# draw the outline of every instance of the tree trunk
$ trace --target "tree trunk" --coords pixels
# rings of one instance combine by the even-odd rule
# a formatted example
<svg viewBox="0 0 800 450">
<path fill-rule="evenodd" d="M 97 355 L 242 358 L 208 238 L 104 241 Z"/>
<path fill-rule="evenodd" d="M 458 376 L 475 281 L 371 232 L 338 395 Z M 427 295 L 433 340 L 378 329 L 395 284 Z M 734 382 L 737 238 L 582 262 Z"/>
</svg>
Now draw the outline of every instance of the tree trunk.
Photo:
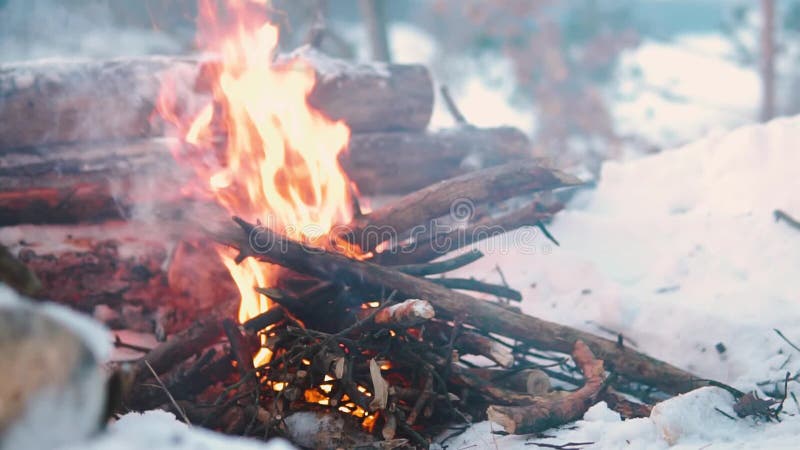
<svg viewBox="0 0 800 450">
<path fill-rule="evenodd" d="M 776 80 L 775 69 L 775 1 L 773 0 L 761 0 L 761 11 L 763 20 L 760 39 L 760 67 L 762 86 L 762 95 L 761 120 L 766 121 L 770 120 L 776 115 L 775 94 L 775 84 Z"/>
<path fill-rule="evenodd" d="M 359 3 L 369 41 L 371 58 L 376 61 L 391 62 L 391 57 L 388 36 L 386 14 L 386 2 L 383 0 L 360 0 Z"/>
</svg>

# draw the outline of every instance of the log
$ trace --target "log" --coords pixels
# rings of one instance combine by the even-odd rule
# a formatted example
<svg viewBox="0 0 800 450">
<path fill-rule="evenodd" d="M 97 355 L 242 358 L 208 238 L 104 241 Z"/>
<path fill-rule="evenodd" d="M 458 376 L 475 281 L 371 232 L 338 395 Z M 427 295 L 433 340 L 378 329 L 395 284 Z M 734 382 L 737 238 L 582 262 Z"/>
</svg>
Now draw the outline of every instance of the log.
<svg viewBox="0 0 800 450">
<path fill-rule="evenodd" d="M 355 134 L 351 136 L 349 153 L 342 161 L 343 166 L 355 181 L 360 192 L 368 195 L 383 194 L 405 194 L 419 188 L 478 169 L 491 167 L 513 161 L 532 160 L 531 144 L 526 135 L 516 128 L 509 127 L 489 128 L 485 129 L 466 127 L 420 133 L 387 132 L 381 133 Z"/>
<path fill-rule="evenodd" d="M 290 57 L 299 57 L 310 62 L 317 72 L 317 84 L 309 97 L 309 104 L 335 120 L 343 120 L 354 133 L 400 130 L 423 130 L 427 128 L 433 110 L 434 98 L 433 80 L 426 66 L 411 64 L 394 64 L 376 63 L 355 64 L 330 57 L 309 46 L 305 46 L 292 53 Z"/>
<path fill-rule="evenodd" d="M 456 338 L 455 345 L 466 354 L 481 355 L 491 360 L 504 368 L 509 368 L 513 366 L 514 360 L 514 356 L 511 350 L 507 347 L 493 340 L 474 332 L 464 331 Z"/>
<path fill-rule="evenodd" d="M 582 341 L 576 341 L 573 353 L 573 358 L 581 370 L 586 380 L 584 386 L 573 392 L 565 393 L 556 392 L 537 397 L 535 403 L 523 406 L 508 406 L 492 405 L 486 410 L 489 420 L 504 426 L 506 432 L 514 434 L 526 434 L 540 432 L 581 418 L 588 408 L 594 403 L 602 387 L 604 379 L 603 361 L 596 359 L 589 348 Z"/>
<path fill-rule="evenodd" d="M 161 56 L 100 61 L 74 60 L 48 60 L 0 65 L 0 150 L 35 146 L 44 144 L 87 141 L 159 135 L 162 130 L 150 120 L 161 85 L 162 74 L 172 67 L 186 67 L 186 62 Z"/>
<path fill-rule="evenodd" d="M 474 218 L 477 205 L 485 202 L 506 200 L 511 197 L 559 188 L 580 185 L 580 180 L 568 174 L 542 167 L 532 160 L 527 162 L 510 163 L 469 173 L 434 184 L 412 193 L 366 215 L 360 216 L 342 229 L 342 233 L 349 241 L 358 245 L 366 251 L 372 251 L 385 241 L 400 238 L 404 232 L 421 225 L 425 226 L 433 220 L 449 214 L 451 220 L 465 221 Z"/>
<path fill-rule="evenodd" d="M 616 342 L 572 328 L 508 310 L 496 304 L 445 288 L 428 280 L 407 275 L 392 269 L 368 262 L 355 260 L 317 248 L 310 248 L 262 227 L 256 227 L 236 218 L 243 230 L 231 230 L 231 234 L 214 236 L 219 241 L 240 249 L 239 262 L 247 257 L 255 257 L 322 280 L 334 281 L 357 288 L 390 291 L 396 290 L 402 297 L 426 299 L 433 305 L 437 316 L 444 319 L 459 319 L 472 326 L 514 339 L 539 349 L 570 353 L 578 340 L 585 342 L 598 357 L 606 361 L 610 370 L 630 380 L 656 387 L 668 393 L 682 393 L 708 383 L 685 371 L 632 349 L 618 346 Z"/>
<path fill-rule="evenodd" d="M 131 142 L 100 144 L 63 145 L 6 153 L 0 159 L 0 225 L 10 225 L 22 223 L 66 223 L 102 220 L 108 218 L 126 218 L 132 215 L 132 205 L 154 203 L 176 203 L 181 200 L 180 187 L 187 184 L 191 177 L 190 168 L 181 168 L 174 163 L 169 149 L 172 141 L 165 139 L 151 139 Z"/>
<path fill-rule="evenodd" d="M 369 447 L 376 439 L 363 431 L 359 425 L 351 418 L 337 412 L 319 411 L 300 411 L 289 415 L 284 419 L 285 435 L 290 441 L 305 448 L 328 449 Z M 313 431 L 308 428 L 309 423 L 316 425 Z"/>
<path fill-rule="evenodd" d="M 226 268 L 215 257 L 209 258 L 208 253 L 211 249 L 198 247 L 182 241 L 176 249 L 162 226 L 157 230 L 139 222 L 106 222 L 101 224 L 17 226 L 0 228 L 0 242 L 36 275 L 42 287 L 34 297 L 69 305 L 73 308 L 92 314 L 112 329 L 125 329 L 156 334 L 162 336 L 183 329 L 198 315 L 213 308 L 223 299 L 238 297 L 238 291 Z"/>
<path fill-rule="evenodd" d="M 146 368 L 148 363 L 151 367 L 156 374 L 165 373 L 188 358 L 203 351 L 210 346 L 222 336 L 224 331 L 222 322 L 225 318 L 233 316 L 235 308 L 232 304 L 222 305 L 188 328 L 172 336 L 164 343 L 154 348 L 135 363 L 132 369 L 135 381 L 149 378 L 150 373 Z"/>
<path fill-rule="evenodd" d="M 153 111 L 162 85 L 166 80 L 174 82 L 181 96 L 205 95 L 201 90 L 209 85 L 208 80 L 198 79 L 214 72 L 202 69 L 213 63 L 196 57 L 184 58 L 151 56 L 100 61 L 74 60 L 65 61 L 51 60 L 0 65 L 0 150 L 33 147 L 48 144 L 81 142 L 163 135 L 164 123 L 154 117 Z M 427 127 L 433 107 L 433 85 L 428 69 L 418 65 L 354 64 L 328 57 L 310 48 L 304 48 L 279 58 L 279 63 L 295 57 L 305 58 L 316 71 L 318 83 L 309 98 L 309 103 L 334 120 L 344 120 L 354 132 L 397 130 L 421 130 Z"/>
<path fill-rule="evenodd" d="M 160 378 L 166 387 L 166 391 L 179 401 L 192 398 L 214 384 L 228 379 L 234 372 L 234 367 L 230 355 L 225 354 L 217 356 L 212 349 L 205 353 L 206 358 L 199 358 L 183 370 L 187 363 L 182 365 Z M 135 383 L 129 378 L 130 385 L 126 386 L 127 390 L 124 402 L 124 408 L 137 411 L 144 411 L 154 409 L 165 402 L 169 401 L 165 391 L 156 383 Z M 126 379 L 123 371 L 122 379 Z"/>
<path fill-rule="evenodd" d="M 132 141 L 57 145 L 7 152 L 0 159 L 0 225 L 12 225 L 22 223 L 68 223 L 96 221 L 112 218 L 128 218 L 157 212 L 170 219 L 180 219 L 194 202 L 181 194 L 195 178 L 190 167 L 176 163 L 171 152 L 178 141 L 166 138 L 152 138 Z M 472 139 L 488 143 L 484 149 L 488 155 L 507 146 L 502 136 L 493 129 L 480 130 L 453 130 L 437 133 L 397 132 L 389 134 L 399 137 L 393 142 L 385 142 L 383 147 L 372 147 L 372 134 L 352 136 L 349 153 L 341 157 L 342 166 L 350 168 L 348 174 L 358 187 L 367 186 L 366 194 L 387 194 L 420 189 L 453 173 L 460 173 L 467 169 L 460 166 L 462 158 L 452 158 L 446 154 L 440 155 L 438 151 Z M 386 164 L 407 164 L 406 168 L 392 178 L 399 180 L 392 186 L 377 185 L 369 181 L 384 177 L 381 164 L 350 164 L 355 160 L 382 162 Z M 415 159 L 407 159 L 405 141 L 415 142 L 423 152 Z M 513 160 L 510 156 L 491 160 L 492 164 Z M 425 177 L 416 177 L 412 174 L 427 172 Z M 418 167 L 431 168 L 423 171 Z"/>
<path fill-rule="evenodd" d="M 415 242 L 391 248 L 375 255 L 373 261 L 382 265 L 394 265 L 398 264 L 415 266 L 437 258 L 445 254 L 473 244 L 485 239 L 504 234 L 525 226 L 533 226 L 540 222 L 549 220 L 557 212 L 564 207 L 560 204 L 556 204 L 550 207 L 546 207 L 538 201 L 534 201 L 527 205 L 497 217 L 483 217 L 462 228 L 456 227 L 450 229 L 438 230 L 433 229 L 426 233 L 422 233 Z"/>
<path fill-rule="evenodd" d="M 468 368 L 463 371 L 474 375 L 490 383 L 496 384 L 501 387 L 518 392 L 537 396 L 545 394 L 551 391 L 550 379 L 543 371 L 536 369 L 517 369 L 505 370 L 485 368 Z"/>
</svg>

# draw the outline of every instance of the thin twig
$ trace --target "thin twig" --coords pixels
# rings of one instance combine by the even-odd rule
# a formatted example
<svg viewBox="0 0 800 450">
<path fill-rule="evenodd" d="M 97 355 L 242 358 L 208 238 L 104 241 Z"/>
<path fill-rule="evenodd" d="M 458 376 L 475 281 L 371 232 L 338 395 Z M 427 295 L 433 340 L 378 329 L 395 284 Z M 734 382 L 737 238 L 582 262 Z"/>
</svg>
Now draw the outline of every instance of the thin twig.
<svg viewBox="0 0 800 450">
<path fill-rule="evenodd" d="M 522 301 L 522 296 L 520 292 L 504 286 L 487 283 L 472 279 L 456 278 L 440 278 L 438 279 L 431 279 L 430 281 L 450 289 L 459 289 L 485 293 L 494 295 L 516 301 Z"/>
<path fill-rule="evenodd" d="M 144 363 L 168 397 L 170 401 L 179 413 L 186 424 L 190 426 L 192 425 L 186 414 L 182 408 L 178 404 L 158 375 L 148 361 L 144 359 Z"/>
<path fill-rule="evenodd" d="M 800 230 L 800 221 L 794 218 L 787 213 L 779 209 L 775 209 L 773 213 L 776 222 L 783 221 L 796 230 Z"/>
<path fill-rule="evenodd" d="M 555 244 L 555 245 L 560 247 L 560 243 L 559 242 L 550 232 L 545 226 L 543 222 L 543 221 L 540 220 L 536 222 L 537 229 L 538 228 L 539 228 L 545 236 L 549 240 Z"/>
<path fill-rule="evenodd" d="M 728 414 L 717 407 L 714 408 L 714 409 L 721 414 L 726 417 L 732 420 L 736 421 L 737 419 L 731 415 L 729 414 Z"/>
<path fill-rule="evenodd" d="M 780 337 L 793 348 L 798 351 L 800 351 L 800 347 L 799 347 L 790 341 L 779 329 L 775 328 L 774 330 L 779 337 Z"/>
<path fill-rule="evenodd" d="M 485 255 L 481 251 L 474 249 L 471 251 L 453 258 L 437 262 L 429 263 L 389 266 L 394 269 L 409 275 L 420 276 L 438 274 L 451 271 L 460 268 L 478 260 Z"/>
<path fill-rule="evenodd" d="M 143 353 L 148 353 L 153 349 L 146 347 L 128 343 L 122 341 L 118 335 L 115 335 L 115 339 L 114 343 L 115 347 L 128 349 Z"/>
<path fill-rule="evenodd" d="M 446 85 L 442 85 L 440 88 L 440 92 L 447 108 L 449 112 L 458 125 L 468 125 L 467 121 L 454 101 Z"/>
<path fill-rule="evenodd" d="M 539 447 L 546 448 L 561 450 L 579 450 L 584 446 L 593 445 L 595 442 L 570 442 L 563 444 L 558 445 L 556 444 L 538 443 L 532 442 L 528 442 L 524 445 L 535 445 Z"/>
</svg>

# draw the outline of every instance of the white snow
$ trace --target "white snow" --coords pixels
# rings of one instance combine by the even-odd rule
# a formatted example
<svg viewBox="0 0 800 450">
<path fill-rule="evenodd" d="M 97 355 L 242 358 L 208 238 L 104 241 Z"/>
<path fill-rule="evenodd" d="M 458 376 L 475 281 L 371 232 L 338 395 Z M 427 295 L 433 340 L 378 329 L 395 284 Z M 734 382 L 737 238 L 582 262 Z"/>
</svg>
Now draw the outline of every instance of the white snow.
<svg viewBox="0 0 800 450">
<path fill-rule="evenodd" d="M 717 129 L 730 129 L 750 122 L 756 117 L 761 94 L 758 73 L 754 67 L 743 67 L 734 60 L 732 41 L 719 33 L 680 36 L 672 42 L 646 40 L 639 46 L 625 53 L 619 63 L 612 102 L 612 114 L 622 133 L 642 136 L 650 142 L 663 148 L 687 143 Z"/>
<path fill-rule="evenodd" d="M 191 427 L 177 421 L 174 415 L 163 411 L 149 411 L 145 413 L 131 413 L 127 414 L 109 426 L 108 430 L 98 436 L 91 441 L 72 446 L 63 447 L 58 450 L 137 450 L 141 449 L 156 450 L 210 450 L 223 448 L 227 450 L 291 450 L 295 448 L 283 440 L 272 440 L 267 443 L 251 439 L 232 437 L 197 427 Z"/>
<path fill-rule="evenodd" d="M 476 276 L 484 280 L 501 282 L 494 266 L 499 265 L 510 285 L 523 292 L 523 310 L 536 316 L 614 338 L 607 330 L 622 333 L 637 349 L 706 377 L 729 383 L 742 390 L 782 388 L 782 381 L 759 386 L 760 381 L 779 380 L 800 370 L 800 354 L 773 332 L 776 327 L 792 340 L 800 343 L 800 280 L 800 232 L 772 218 L 776 207 L 800 217 L 797 169 L 800 165 L 800 117 L 740 128 L 728 134 L 716 134 L 681 148 L 625 163 L 605 163 L 598 187 L 578 195 L 549 227 L 562 246 L 555 247 L 528 229 L 479 245 L 488 256 L 452 276 Z M 621 421 L 603 405 L 594 406 L 576 428 L 546 433 L 555 436 L 546 443 L 595 442 L 594 448 L 665 448 L 672 442 L 679 448 L 699 448 L 713 443 L 712 448 L 795 448 L 800 422 L 795 402 L 788 400 L 783 423 L 756 423 L 751 419 L 731 420 L 715 410 L 714 406 L 732 415 L 732 397 L 722 390 L 707 388 L 661 403 L 649 418 Z M 492 436 L 486 423 L 472 427 L 466 436 L 448 442 L 450 449 L 467 448 L 469 442 L 488 448 L 523 448 L 525 438 Z M 721 342 L 727 349 L 720 354 L 714 347 Z M 790 390 L 798 393 L 797 383 L 789 383 Z"/>
</svg>

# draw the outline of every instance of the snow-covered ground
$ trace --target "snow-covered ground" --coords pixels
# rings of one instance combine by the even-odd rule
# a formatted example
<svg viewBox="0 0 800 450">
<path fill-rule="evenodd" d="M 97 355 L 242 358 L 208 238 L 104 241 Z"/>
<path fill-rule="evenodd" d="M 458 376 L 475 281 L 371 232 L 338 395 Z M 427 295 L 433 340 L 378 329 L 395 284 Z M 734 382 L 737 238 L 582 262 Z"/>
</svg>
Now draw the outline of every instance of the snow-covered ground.
<svg viewBox="0 0 800 450">
<path fill-rule="evenodd" d="M 728 134 L 713 135 L 684 147 L 625 163 L 606 163 L 598 187 L 575 197 L 549 228 L 562 245 L 554 248 L 541 235 L 532 239 L 526 230 L 480 245 L 488 255 L 459 274 L 500 282 L 495 266 L 499 266 L 510 284 L 524 293 L 523 309 L 533 315 L 603 335 L 607 329 L 624 334 L 637 349 L 703 376 L 729 383 L 742 390 L 761 389 L 772 391 L 783 382 L 760 385 L 762 381 L 781 380 L 787 372 L 794 374 L 800 370 L 800 354 L 772 330 L 780 330 L 790 339 L 800 341 L 800 232 L 773 218 L 775 208 L 800 217 L 798 185 L 800 117 L 740 128 Z M 708 388 L 664 403 L 648 418 L 623 422 L 603 405 L 596 405 L 576 427 L 546 433 L 555 437 L 541 443 L 594 442 L 593 448 L 665 448 L 671 442 L 681 448 L 798 448 L 800 417 L 786 415 L 782 424 L 756 424 L 751 419 L 731 420 L 713 408 L 731 412 L 733 398 L 722 390 Z M 472 448 L 522 449 L 527 439 L 492 435 L 500 427 L 483 422 L 449 443 L 449 449 Z M 789 399 L 785 409 L 796 416 L 797 405 Z M 797 383 L 790 383 L 790 390 L 798 392 Z M 715 349 L 720 342 L 726 351 Z"/>
</svg>

